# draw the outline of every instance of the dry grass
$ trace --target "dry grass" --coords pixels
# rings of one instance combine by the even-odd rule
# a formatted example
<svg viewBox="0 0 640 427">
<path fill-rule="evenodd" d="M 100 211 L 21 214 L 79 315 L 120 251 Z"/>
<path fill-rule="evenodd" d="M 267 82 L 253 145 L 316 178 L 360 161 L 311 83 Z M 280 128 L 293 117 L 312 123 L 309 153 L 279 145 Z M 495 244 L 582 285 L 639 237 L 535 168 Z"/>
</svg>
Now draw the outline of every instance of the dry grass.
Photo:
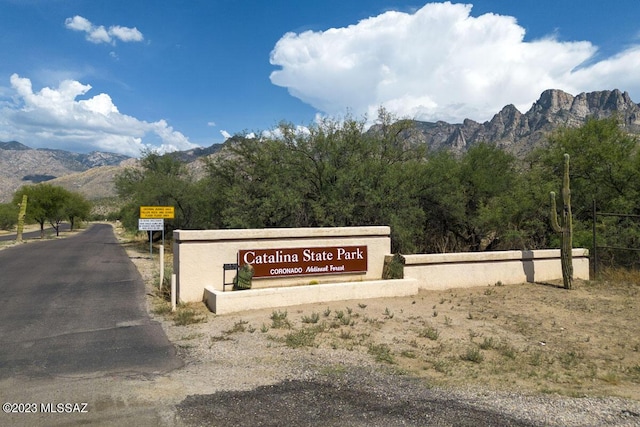
<svg viewBox="0 0 640 427">
<path fill-rule="evenodd" d="M 572 396 L 613 395 L 640 399 L 640 336 L 637 332 L 640 321 L 638 306 L 640 294 L 640 276 L 636 273 L 625 273 L 625 280 L 589 282 L 577 281 L 575 290 L 567 291 L 558 284 L 522 284 L 442 291 L 423 291 L 415 298 L 397 298 L 338 303 L 289 308 L 286 318 L 287 328 L 263 328 L 271 340 L 292 348 L 304 347 L 365 352 L 376 361 L 408 374 L 426 377 L 439 386 L 463 387 L 474 385 L 501 389 L 560 394 Z M 241 317 L 250 325 L 270 324 L 264 313 L 246 313 Z"/>
</svg>

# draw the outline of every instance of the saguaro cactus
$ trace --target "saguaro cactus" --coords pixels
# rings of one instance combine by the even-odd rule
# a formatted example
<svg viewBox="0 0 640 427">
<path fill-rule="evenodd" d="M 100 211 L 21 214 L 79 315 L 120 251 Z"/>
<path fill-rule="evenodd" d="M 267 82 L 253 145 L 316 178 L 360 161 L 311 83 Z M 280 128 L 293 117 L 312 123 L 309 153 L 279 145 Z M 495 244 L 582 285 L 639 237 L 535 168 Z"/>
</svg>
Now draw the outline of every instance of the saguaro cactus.
<svg viewBox="0 0 640 427">
<path fill-rule="evenodd" d="M 550 218 L 552 227 L 556 232 L 561 233 L 561 267 L 562 271 L 564 288 L 568 289 L 572 288 L 573 269 L 572 262 L 572 224 L 571 201 L 569 170 L 569 162 L 570 158 L 569 154 L 564 154 L 564 172 L 562 190 L 563 207 L 562 211 L 561 222 L 558 222 L 558 216 L 556 210 L 556 196 L 555 192 L 550 192 L 551 210 Z"/>
<path fill-rule="evenodd" d="M 22 204 L 21 202 L 18 216 L 18 220 L 16 240 L 18 242 L 22 242 L 23 238 L 24 223 L 24 219 L 26 214 L 27 202 L 28 196 L 25 194 L 22 199 Z"/>
</svg>

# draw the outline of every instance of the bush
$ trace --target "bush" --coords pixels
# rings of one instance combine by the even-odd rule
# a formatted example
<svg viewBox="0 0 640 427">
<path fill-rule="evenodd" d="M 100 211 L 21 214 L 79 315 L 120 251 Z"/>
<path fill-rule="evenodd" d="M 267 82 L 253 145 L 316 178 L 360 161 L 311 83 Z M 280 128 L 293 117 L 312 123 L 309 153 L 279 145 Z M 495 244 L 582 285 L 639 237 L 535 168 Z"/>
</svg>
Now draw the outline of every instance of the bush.
<svg viewBox="0 0 640 427">
<path fill-rule="evenodd" d="M 384 280 L 395 279 L 404 279 L 404 258 L 399 254 L 394 254 L 393 257 L 385 257 L 382 277 Z"/>
<path fill-rule="evenodd" d="M 11 204 L 0 204 L 0 229 L 5 230 L 13 230 L 17 223 L 18 211 L 18 207 Z"/>
</svg>

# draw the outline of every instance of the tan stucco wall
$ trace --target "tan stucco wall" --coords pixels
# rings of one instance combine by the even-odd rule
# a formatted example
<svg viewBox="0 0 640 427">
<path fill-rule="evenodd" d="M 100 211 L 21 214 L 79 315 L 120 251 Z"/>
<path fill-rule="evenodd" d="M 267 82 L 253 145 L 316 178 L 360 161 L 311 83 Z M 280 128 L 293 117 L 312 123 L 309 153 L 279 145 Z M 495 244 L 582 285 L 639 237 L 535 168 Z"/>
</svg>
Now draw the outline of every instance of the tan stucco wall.
<svg viewBox="0 0 640 427">
<path fill-rule="evenodd" d="M 494 252 L 404 255 L 404 280 L 368 280 L 345 282 L 338 282 L 342 276 L 327 276 L 332 283 L 323 283 L 315 285 L 279 287 L 273 280 L 269 281 L 273 287 L 234 292 L 224 292 L 211 286 L 206 286 L 204 290 L 204 299 L 210 309 L 218 314 L 224 314 L 248 310 L 323 302 L 416 295 L 420 289 L 433 290 L 494 285 L 498 282 L 505 284 L 517 284 L 527 282 L 541 282 L 562 279 L 559 250 L 538 250 L 534 251 L 500 251 Z M 589 279 L 589 266 L 588 251 L 584 249 L 573 249 L 574 278 Z"/>
<path fill-rule="evenodd" d="M 223 265 L 227 263 L 237 263 L 237 252 L 242 249 L 255 249 L 367 245 L 368 253 L 368 273 L 308 276 L 289 278 L 253 279 L 252 289 L 289 286 L 303 284 L 307 284 L 312 280 L 320 283 L 374 280 L 381 278 L 385 255 L 391 252 L 390 228 L 386 226 L 371 227 L 299 228 L 233 230 L 174 230 L 173 250 L 174 254 L 174 274 L 176 274 L 179 297 L 179 301 L 194 302 L 203 300 L 205 286 L 215 290 L 223 291 Z M 226 276 L 227 283 L 233 279 L 235 271 L 227 271 Z"/>
<path fill-rule="evenodd" d="M 527 282 L 538 282 L 562 279 L 559 248 L 550 250 L 520 251 L 507 251 L 437 254 L 404 255 L 405 262 L 404 277 L 418 280 L 422 289 L 442 289 L 492 285 L 498 282 L 505 284 L 515 284 Z M 589 262 L 587 249 L 573 249 L 572 254 L 573 260 L 574 278 L 583 279 L 589 279 Z"/>
<path fill-rule="evenodd" d="M 209 287 L 205 288 L 205 301 L 210 310 L 218 314 L 225 314 L 249 310 L 324 302 L 373 298 L 409 296 L 417 294 L 420 289 L 437 290 L 495 285 L 498 281 L 504 284 L 517 284 L 527 282 L 541 282 L 562 279 L 559 250 L 538 250 L 534 251 L 509 251 L 439 254 L 405 255 L 404 280 L 378 280 L 342 283 L 331 283 L 306 286 L 260 289 L 235 292 L 222 292 Z M 588 251 L 584 249 L 573 249 L 574 278 L 589 279 L 589 268 Z"/>
</svg>

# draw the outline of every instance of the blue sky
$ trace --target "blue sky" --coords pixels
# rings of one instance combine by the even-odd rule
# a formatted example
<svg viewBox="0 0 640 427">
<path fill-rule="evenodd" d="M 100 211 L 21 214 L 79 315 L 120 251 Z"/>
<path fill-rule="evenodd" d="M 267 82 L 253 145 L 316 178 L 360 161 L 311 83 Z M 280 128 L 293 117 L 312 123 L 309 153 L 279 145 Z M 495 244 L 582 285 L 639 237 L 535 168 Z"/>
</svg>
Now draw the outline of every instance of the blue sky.
<svg viewBox="0 0 640 427">
<path fill-rule="evenodd" d="M 108 151 L 137 156 L 143 149 L 180 150 L 222 142 L 231 134 L 272 130 L 281 120 L 305 127 L 322 116 L 343 117 L 346 113 L 372 119 L 381 105 L 399 117 L 460 122 L 466 118 L 484 122 L 509 103 L 525 112 L 546 88 L 562 89 L 570 93 L 617 89 L 629 92 L 634 102 L 640 102 L 640 4 L 639 0 L 594 1 L 538 0 L 534 1 L 480 0 L 473 3 L 428 3 L 399 0 L 335 0 L 313 1 L 289 0 L 155 0 L 0 0 L 0 141 L 17 140 L 32 147 L 58 148 L 80 152 Z"/>
</svg>

